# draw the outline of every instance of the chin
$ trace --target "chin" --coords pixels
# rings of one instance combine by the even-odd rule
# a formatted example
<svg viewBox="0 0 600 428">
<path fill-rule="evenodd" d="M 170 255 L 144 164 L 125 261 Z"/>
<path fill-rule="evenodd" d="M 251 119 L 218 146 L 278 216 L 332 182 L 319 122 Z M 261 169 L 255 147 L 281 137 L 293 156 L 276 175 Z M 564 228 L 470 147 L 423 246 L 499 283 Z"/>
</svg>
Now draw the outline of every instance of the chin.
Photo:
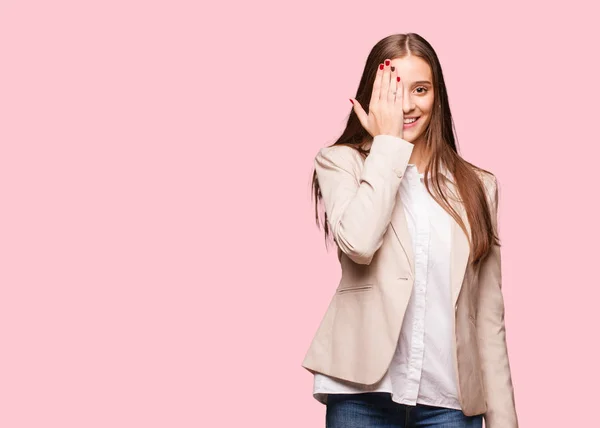
<svg viewBox="0 0 600 428">
<path fill-rule="evenodd" d="M 415 130 L 415 132 L 406 132 L 405 130 L 403 139 L 414 144 L 414 142 L 416 142 L 424 138 L 425 133 L 424 130 L 418 129 L 419 130 Z"/>
<path fill-rule="evenodd" d="M 424 137 L 425 133 L 427 129 L 428 123 L 422 123 L 418 128 L 414 129 L 405 130 L 404 133 L 405 137 L 406 137 L 410 140 L 408 141 L 418 140 Z"/>
</svg>

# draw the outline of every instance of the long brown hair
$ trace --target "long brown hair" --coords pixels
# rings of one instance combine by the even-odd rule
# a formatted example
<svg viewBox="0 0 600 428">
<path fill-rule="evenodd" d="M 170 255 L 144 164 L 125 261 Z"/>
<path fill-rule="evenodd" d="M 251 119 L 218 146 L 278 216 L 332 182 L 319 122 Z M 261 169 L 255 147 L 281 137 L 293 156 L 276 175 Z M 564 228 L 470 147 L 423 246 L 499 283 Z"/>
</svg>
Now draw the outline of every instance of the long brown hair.
<svg viewBox="0 0 600 428">
<path fill-rule="evenodd" d="M 425 153 L 430 154 L 424 173 L 424 182 L 428 192 L 458 223 L 467 236 L 466 226 L 447 198 L 448 189 L 438 173 L 443 166 L 453 175 L 455 184 L 466 212 L 471 231 L 470 242 L 471 251 L 470 262 L 476 263 L 482 260 L 488 253 L 493 245 L 499 245 L 499 239 L 493 227 L 484 185 L 479 177 L 479 172 L 492 174 L 464 160 L 458 153 L 454 135 L 454 128 L 446 88 L 440 63 L 432 46 L 422 37 L 415 33 L 390 35 L 378 42 L 370 52 L 355 96 L 367 113 L 377 68 L 386 59 L 400 58 L 411 55 L 419 57 L 428 63 L 432 71 L 434 90 L 434 108 L 430 122 L 425 132 Z M 346 127 L 341 135 L 332 145 L 346 145 L 354 148 L 365 158 L 370 152 L 362 146 L 366 142 L 372 141 L 373 137 L 364 129 L 353 109 L 348 118 Z M 319 227 L 319 202 L 322 198 L 316 172 L 314 170 L 312 181 L 312 195 L 315 202 L 315 213 L 317 225 Z M 326 211 L 323 222 L 326 244 L 329 231 Z"/>
</svg>

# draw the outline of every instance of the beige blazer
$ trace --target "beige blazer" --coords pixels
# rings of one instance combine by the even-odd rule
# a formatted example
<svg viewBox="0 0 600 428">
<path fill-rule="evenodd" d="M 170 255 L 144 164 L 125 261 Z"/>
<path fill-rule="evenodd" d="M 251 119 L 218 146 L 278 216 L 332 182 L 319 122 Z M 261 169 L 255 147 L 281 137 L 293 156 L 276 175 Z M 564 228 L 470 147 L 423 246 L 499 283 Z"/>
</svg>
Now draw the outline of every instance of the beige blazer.
<svg viewBox="0 0 600 428">
<path fill-rule="evenodd" d="M 383 377 L 389 366 L 396 347 L 404 315 L 413 287 L 415 268 L 410 235 L 398 189 L 415 145 L 396 137 L 380 135 L 374 138 L 369 156 L 364 160 L 352 147 L 336 146 L 322 148 L 315 158 L 315 166 L 331 232 L 338 247 L 338 258 L 342 269 L 341 278 L 302 363 L 306 370 L 362 384 L 374 384 Z M 476 270 L 468 264 L 470 249 L 467 237 L 458 224 L 452 219 L 451 295 L 454 308 L 454 360 L 460 404 L 465 415 L 484 414 L 486 428 L 517 428 L 518 424 L 506 342 L 503 295 L 501 289 L 501 255 L 499 246 L 494 246 L 490 254 Z M 495 175 L 480 173 L 488 195 L 494 224 L 497 229 L 498 188 Z M 466 213 L 458 197 L 451 201 L 470 230 Z M 455 197 L 458 193 L 450 182 L 449 187 Z M 445 169 L 443 175 L 452 178 Z"/>
</svg>

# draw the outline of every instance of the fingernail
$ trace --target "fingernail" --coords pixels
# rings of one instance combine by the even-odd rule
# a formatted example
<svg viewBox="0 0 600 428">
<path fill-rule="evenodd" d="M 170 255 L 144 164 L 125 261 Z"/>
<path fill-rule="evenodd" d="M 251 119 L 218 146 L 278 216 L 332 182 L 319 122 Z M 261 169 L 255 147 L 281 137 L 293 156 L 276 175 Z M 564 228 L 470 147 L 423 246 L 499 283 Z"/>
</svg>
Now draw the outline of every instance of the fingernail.
<svg viewBox="0 0 600 428">
<path fill-rule="evenodd" d="M 352 99 L 349 99 L 352 104 L 353 105 L 354 105 L 354 101 L 353 103 Z"/>
<path fill-rule="evenodd" d="M 395 71 L 395 66 L 391 66 L 391 71 Z"/>
<path fill-rule="evenodd" d="M 383 70 L 384 66 L 383 64 L 380 64 L 379 69 L 382 70 Z"/>
<path fill-rule="evenodd" d="M 385 60 L 385 64 L 386 66 L 390 65 L 390 60 Z"/>
<path fill-rule="evenodd" d="M 397 82 L 400 82 L 400 76 L 397 76 Z"/>
</svg>

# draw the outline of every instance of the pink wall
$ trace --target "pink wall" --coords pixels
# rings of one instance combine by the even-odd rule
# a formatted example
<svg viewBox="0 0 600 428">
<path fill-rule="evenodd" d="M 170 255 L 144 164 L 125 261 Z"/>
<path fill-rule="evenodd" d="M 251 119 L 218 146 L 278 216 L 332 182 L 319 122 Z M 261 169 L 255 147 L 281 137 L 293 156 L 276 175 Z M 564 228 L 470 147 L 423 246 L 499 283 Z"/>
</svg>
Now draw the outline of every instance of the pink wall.
<svg viewBox="0 0 600 428">
<path fill-rule="evenodd" d="M 409 2 L 214 3 L 175 1 L 36 2 L 3 0 L 0 11 L 0 427 L 324 427 L 324 407 L 312 398 L 312 376 L 299 365 L 335 288 L 339 273 L 335 250 L 325 251 L 321 231 L 316 229 L 309 188 L 314 154 L 342 131 L 369 50 L 378 40 L 392 33 L 418 32 L 432 43 L 442 62 L 462 154 L 466 159 L 495 173 L 500 182 L 500 214 L 507 335 L 520 424 L 524 427 L 590 426 L 585 409 L 594 409 L 597 401 L 599 300 L 598 253 L 598 84 L 597 40 L 600 36 L 592 3 L 503 2 L 500 6 L 440 2 L 436 7 Z"/>
</svg>

